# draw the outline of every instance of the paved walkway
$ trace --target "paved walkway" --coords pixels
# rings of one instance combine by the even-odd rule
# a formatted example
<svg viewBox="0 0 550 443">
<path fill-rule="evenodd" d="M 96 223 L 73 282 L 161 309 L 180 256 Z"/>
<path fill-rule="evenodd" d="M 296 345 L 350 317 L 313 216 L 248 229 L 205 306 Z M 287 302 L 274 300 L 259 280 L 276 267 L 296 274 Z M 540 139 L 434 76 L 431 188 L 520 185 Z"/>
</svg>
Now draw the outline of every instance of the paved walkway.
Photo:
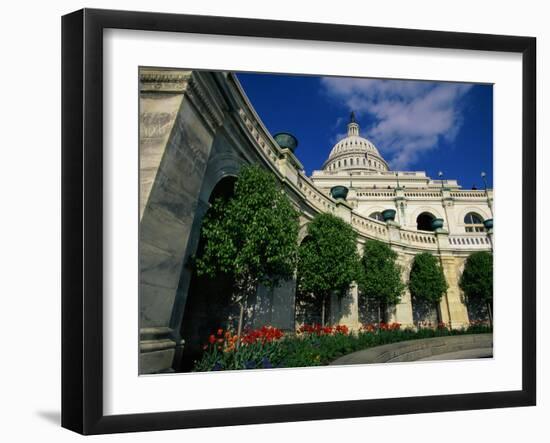
<svg viewBox="0 0 550 443">
<path fill-rule="evenodd" d="M 419 361 L 442 360 L 470 359 L 477 358 L 490 358 L 493 354 L 493 337 L 491 332 L 486 334 L 469 334 L 404 341 L 362 350 L 343 356 L 330 363 L 332 365 L 341 365 Z"/>
</svg>

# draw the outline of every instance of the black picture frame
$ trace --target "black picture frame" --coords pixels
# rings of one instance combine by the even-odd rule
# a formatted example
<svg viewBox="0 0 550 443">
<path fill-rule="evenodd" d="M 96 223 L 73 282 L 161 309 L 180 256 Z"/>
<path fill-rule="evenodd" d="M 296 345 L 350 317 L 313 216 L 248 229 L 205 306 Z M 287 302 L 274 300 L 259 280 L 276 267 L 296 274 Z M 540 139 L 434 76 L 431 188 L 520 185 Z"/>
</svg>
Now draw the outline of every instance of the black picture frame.
<svg viewBox="0 0 550 443">
<path fill-rule="evenodd" d="M 83 9 L 62 17 L 62 426 L 83 434 L 95 434 L 342 418 L 525 406 L 536 405 L 536 62 L 536 38 L 525 37 L 356 26 L 172 14 Z M 521 54 L 523 71 L 522 124 L 523 245 L 522 250 L 522 390 L 513 391 L 364 400 L 164 412 L 105 416 L 103 410 L 103 301 L 102 296 L 103 274 L 103 146 L 103 31 L 109 28 L 308 40 L 508 52 Z"/>
</svg>

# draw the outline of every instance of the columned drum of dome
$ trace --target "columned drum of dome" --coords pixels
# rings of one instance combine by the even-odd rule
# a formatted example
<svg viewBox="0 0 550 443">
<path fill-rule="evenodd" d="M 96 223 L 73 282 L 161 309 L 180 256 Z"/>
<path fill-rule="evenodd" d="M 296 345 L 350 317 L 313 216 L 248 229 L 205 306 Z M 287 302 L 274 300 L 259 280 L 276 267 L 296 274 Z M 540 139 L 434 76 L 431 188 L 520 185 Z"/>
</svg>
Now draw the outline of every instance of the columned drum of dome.
<svg viewBox="0 0 550 443">
<path fill-rule="evenodd" d="M 355 114 L 352 111 L 347 128 L 347 136 L 334 145 L 327 160 L 323 166 L 323 170 L 331 172 L 336 171 L 347 171 L 351 172 L 356 171 L 388 171 L 389 167 L 374 144 L 369 140 L 360 136 L 360 127 L 355 118 Z"/>
</svg>

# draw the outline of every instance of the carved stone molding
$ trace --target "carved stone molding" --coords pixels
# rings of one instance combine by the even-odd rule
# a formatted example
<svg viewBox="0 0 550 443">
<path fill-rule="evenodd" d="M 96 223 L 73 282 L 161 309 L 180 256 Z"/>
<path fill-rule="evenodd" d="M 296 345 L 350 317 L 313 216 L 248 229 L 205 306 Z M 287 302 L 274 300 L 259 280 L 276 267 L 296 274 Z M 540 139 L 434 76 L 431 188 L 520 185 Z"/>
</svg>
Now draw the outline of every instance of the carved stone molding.
<svg viewBox="0 0 550 443">
<path fill-rule="evenodd" d="M 141 92 L 153 92 L 176 93 L 180 93 L 186 90 L 188 82 L 192 74 L 192 71 L 141 69 L 140 72 L 140 88 Z"/>
<path fill-rule="evenodd" d="M 219 104 L 222 102 L 214 85 L 208 84 L 212 82 L 207 81 L 204 74 L 199 71 L 169 70 L 143 68 L 140 71 L 140 87 L 141 93 L 150 94 L 158 93 L 167 94 L 185 94 L 197 109 L 198 113 L 207 123 L 212 131 L 223 124 L 223 111 Z"/>
<path fill-rule="evenodd" d="M 201 115 L 213 131 L 218 127 L 222 125 L 224 117 L 223 110 L 220 105 L 221 97 L 218 97 L 218 91 L 215 91 L 211 85 L 202 77 L 200 72 L 194 71 L 188 83 L 188 87 L 185 92 L 186 95 L 195 106 Z"/>
</svg>

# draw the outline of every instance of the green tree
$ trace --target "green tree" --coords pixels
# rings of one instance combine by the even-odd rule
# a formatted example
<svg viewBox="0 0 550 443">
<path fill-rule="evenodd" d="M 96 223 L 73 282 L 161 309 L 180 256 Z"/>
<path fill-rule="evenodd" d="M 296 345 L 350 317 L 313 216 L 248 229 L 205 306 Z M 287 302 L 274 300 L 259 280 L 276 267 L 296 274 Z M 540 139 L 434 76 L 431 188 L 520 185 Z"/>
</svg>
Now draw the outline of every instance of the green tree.
<svg viewBox="0 0 550 443">
<path fill-rule="evenodd" d="M 429 253 L 420 253 L 415 256 L 410 274 L 409 283 L 410 292 L 413 298 L 426 301 L 437 308 L 439 302 L 446 291 L 448 287 L 443 271 L 436 257 Z M 438 315 L 440 318 L 439 309 L 437 309 Z"/>
<path fill-rule="evenodd" d="M 334 215 L 324 213 L 316 216 L 308 226 L 307 236 L 299 248 L 297 273 L 298 279 L 298 291 L 303 294 L 311 294 L 314 299 L 321 304 L 321 324 L 325 324 L 327 300 L 332 292 L 337 291 L 339 296 L 343 296 L 351 283 L 359 276 L 359 256 L 357 250 L 357 244 L 356 233 L 349 224 Z"/>
<path fill-rule="evenodd" d="M 493 298 L 493 255 L 487 251 L 473 252 L 467 259 L 465 263 L 465 267 L 459 283 L 468 300 L 474 300 L 486 304 L 490 324 L 492 324 L 492 311 L 491 307 Z"/>
<path fill-rule="evenodd" d="M 384 243 L 376 240 L 368 240 L 365 244 L 363 253 L 362 262 L 363 273 L 359 281 L 359 287 L 363 295 L 369 299 L 373 299 L 377 301 L 378 307 L 378 325 L 382 319 L 380 314 L 381 306 L 387 307 L 399 303 L 402 294 L 405 288 L 405 284 L 401 281 L 401 267 L 396 263 L 397 253 Z"/>
<path fill-rule="evenodd" d="M 204 251 L 196 261 L 197 274 L 213 277 L 218 273 L 231 274 L 235 282 L 233 301 L 239 304 L 240 309 L 237 335 L 241 334 L 245 310 L 250 296 L 254 294 L 259 284 L 274 286 L 282 279 L 292 278 L 296 268 L 298 235 L 298 213 L 288 198 L 281 190 L 272 174 L 255 165 L 242 167 L 236 181 L 234 195 L 231 199 L 216 199 L 207 213 L 202 226 L 202 234 L 205 241 Z"/>
</svg>

